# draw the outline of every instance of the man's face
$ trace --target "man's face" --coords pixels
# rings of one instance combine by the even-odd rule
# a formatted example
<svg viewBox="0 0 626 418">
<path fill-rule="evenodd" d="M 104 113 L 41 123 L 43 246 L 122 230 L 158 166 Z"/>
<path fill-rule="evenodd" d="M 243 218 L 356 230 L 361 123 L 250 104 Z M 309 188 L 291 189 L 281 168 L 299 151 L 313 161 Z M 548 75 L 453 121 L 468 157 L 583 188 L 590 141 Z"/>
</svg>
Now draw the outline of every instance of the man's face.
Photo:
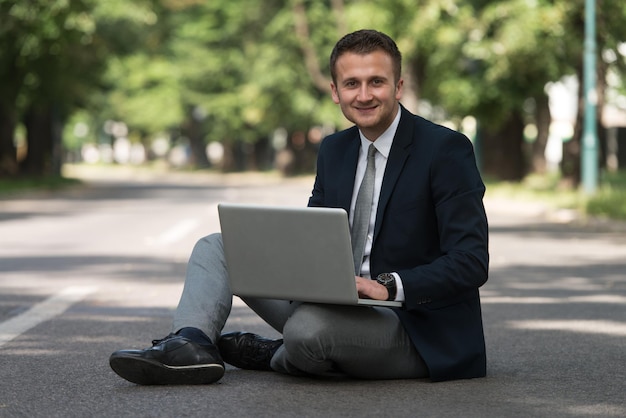
<svg viewBox="0 0 626 418">
<path fill-rule="evenodd" d="M 332 96 L 335 103 L 339 104 L 345 117 L 356 125 L 369 140 L 375 140 L 390 126 L 398 109 L 398 102 L 402 95 L 403 80 L 401 79 L 396 83 L 394 77 L 393 65 L 391 57 L 383 51 L 374 51 L 374 52 L 362 55 L 348 52 L 340 56 L 336 62 L 336 84 L 331 82 Z"/>
</svg>

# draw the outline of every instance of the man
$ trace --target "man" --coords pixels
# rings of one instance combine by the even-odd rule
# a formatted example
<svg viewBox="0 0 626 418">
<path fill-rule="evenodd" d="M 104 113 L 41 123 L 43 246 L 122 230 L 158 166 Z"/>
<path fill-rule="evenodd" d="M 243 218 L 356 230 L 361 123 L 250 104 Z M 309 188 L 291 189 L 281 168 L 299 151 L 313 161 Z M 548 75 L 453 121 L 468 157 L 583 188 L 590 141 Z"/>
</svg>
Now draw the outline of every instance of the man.
<svg viewBox="0 0 626 418">
<path fill-rule="evenodd" d="M 371 379 L 428 378 L 434 381 L 485 376 L 486 358 L 478 288 L 488 279 L 488 225 L 482 201 L 485 189 L 477 169 L 471 143 L 464 135 L 413 115 L 399 104 L 403 87 L 400 52 L 392 39 L 378 31 L 362 30 L 344 36 L 334 47 L 330 59 L 332 99 L 355 126 L 325 138 L 318 154 L 317 173 L 309 206 L 346 208 L 352 226 L 357 288 L 361 297 L 404 301 L 403 308 L 340 306 L 261 299 L 243 298 L 247 305 L 284 336 L 282 340 L 271 340 L 249 333 L 220 334 L 230 311 L 232 296 L 228 284 L 220 234 L 214 234 L 200 240 L 191 254 L 183 293 L 174 318 L 174 333 L 145 350 L 122 350 L 111 354 L 110 365 L 124 379 L 141 384 L 186 384 L 215 382 L 224 374 L 223 360 L 239 368 L 276 371 L 295 375 L 344 376 Z M 361 182 L 371 195 L 362 204 Z"/>
</svg>

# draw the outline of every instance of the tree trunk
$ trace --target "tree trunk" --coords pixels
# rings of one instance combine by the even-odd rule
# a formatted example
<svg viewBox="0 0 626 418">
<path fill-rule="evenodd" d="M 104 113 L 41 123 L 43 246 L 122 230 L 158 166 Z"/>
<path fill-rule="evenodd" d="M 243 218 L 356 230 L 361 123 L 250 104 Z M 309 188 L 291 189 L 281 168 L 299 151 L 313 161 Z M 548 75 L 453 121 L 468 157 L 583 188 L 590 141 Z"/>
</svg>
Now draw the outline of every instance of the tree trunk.
<svg viewBox="0 0 626 418">
<path fill-rule="evenodd" d="M 601 169 L 606 169 L 607 154 L 606 153 L 606 144 L 607 140 L 606 135 L 606 130 L 603 125 L 602 116 L 606 101 L 606 92 L 607 84 L 606 82 L 608 69 L 608 65 L 603 60 L 598 58 L 597 61 L 597 80 L 596 87 L 597 95 L 596 116 L 596 131 L 598 158 L 599 156 L 598 164 Z"/>
<path fill-rule="evenodd" d="M 5 103 L 0 102 L 0 177 L 7 176 L 15 176 L 18 172 L 17 154 L 14 139 L 16 124 L 16 115 L 13 108 Z"/>
<path fill-rule="evenodd" d="M 485 175 L 499 180 L 512 181 L 519 181 L 523 179 L 526 171 L 524 153 L 524 138 L 523 134 L 524 126 L 524 122 L 522 116 L 518 111 L 510 114 L 507 120 L 500 126 L 496 128 L 490 128 L 485 124 L 478 124 L 481 128 L 482 170 Z"/>
<path fill-rule="evenodd" d="M 247 166 L 248 160 L 247 144 L 240 142 L 242 141 L 225 140 L 222 142 L 224 149 L 224 155 L 223 157 L 221 171 L 226 173 L 235 172 L 240 172 L 245 170 Z"/>
<path fill-rule="evenodd" d="M 531 149 L 531 155 L 532 171 L 541 174 L 546 172 L 547 164 L 545 153 L 548 140 L 551 121 L 551 115 L 549 105 L 549 97 L 545 94 L 535 97 L 536 106 L 535 113 L 535 121 L 537 129 L 537 138 L 533 143 Z"/>
<path fill-rule="evenodd" d="M 293 1 L 293 13 L 296 39 L 298 40 L 303 53 L 305 66 L 316 88 L 323 92 L 327 93 L 331 93 L 330 82 L 331 80 L 322 73 L 321 66 L 318 59 L 315 48 L 310 39 L 309 27 L 305 4 L 301 0 Z M 343 2 L 335 2 L 335 7 L 339 6 L 339 8 L 335 9 L 335 13 L 341 13 L 343 9 Z M 340 21 L 338 15 L 338 22 Z"/>
<path fill-rule="evenodd" d="M 415 79 L 414 75 L 411 71 L 407 71 L 403 76 L 404 82 L 403 96 L 402 97 L 401 102 L 407 109 L 413 113 L 418 114 L 419 110 L 418 84 Z"/>
<path fill-rule="evenodd" d="M 255 165 L 255 169 L 263 171 L 272 169 L 273 165 L 274 153 L 269 139 L 267 136 L 263 136 L 253 143 L 253 149 Z"/>
<path fill-rule="evenodd" d="M 573 135 L 571 139 L 563 144 L 563 154 L 561 164 L 562 181 L 563 185 L 574 189 L 580 182 L 581 176 L 581 151 L 580 151 L 582 132 L 582 126 L 581 113 L 579 112 L 575 122 Z"/>
<path fill-rule="evenodd" d="M 20 164 L 20 173 L 32 176 L 57 176 L 61 175 L 62 155 L 61 141 L 62 123 L 51 105 L 30 106 L 25 114 L 24 119 L 24 123 L 27 133 L 27 152 L 26 157 Z"/>
<path fill-rule="evenodd" d="M 191 111 L 187 120 L 182 129 L 183 135 L 189 139 L 190 150 L 195 168 L 203 169 L 204 168 L 209 168 L 211 165 L 206 152 L 206 144 L 204 140 L 204 132 L 201 118 L 196 117 L 193 111 Z"/>
</svg>

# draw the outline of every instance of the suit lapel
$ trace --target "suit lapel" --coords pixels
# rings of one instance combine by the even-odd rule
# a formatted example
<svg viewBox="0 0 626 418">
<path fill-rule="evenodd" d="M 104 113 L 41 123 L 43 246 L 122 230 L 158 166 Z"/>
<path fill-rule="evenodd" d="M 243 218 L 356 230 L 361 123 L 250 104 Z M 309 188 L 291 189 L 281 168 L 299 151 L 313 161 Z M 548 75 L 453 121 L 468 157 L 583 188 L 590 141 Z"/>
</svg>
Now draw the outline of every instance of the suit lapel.
<svg viewBox="0 0 626 418">
<path fill-rule="evenodd" d="M 379 198 L 375 225 L 374 240 L 375 241 L 382 224 L 382 220 L 388 203 L 396 183 L 404 167 L 406 161 L 410 154 L 409 147 L 413 140 L 414 132 L 414 121 L 411 113 L 401 106 L 401 118 L 392 145 L 387 163 Z"/>
<path fill-rule="evenodd" d="M 350 214 L 350 208 L 354 185 L 360 147 L 360 137 L 357 129 L 353 129 L 355 133 L 351 139 L 347 142 L 344 161 L 342 161 L 342 169 L 339 170 L 340 176 L 338 179 L 340 203 L 338 204 Z"/>
</svg>

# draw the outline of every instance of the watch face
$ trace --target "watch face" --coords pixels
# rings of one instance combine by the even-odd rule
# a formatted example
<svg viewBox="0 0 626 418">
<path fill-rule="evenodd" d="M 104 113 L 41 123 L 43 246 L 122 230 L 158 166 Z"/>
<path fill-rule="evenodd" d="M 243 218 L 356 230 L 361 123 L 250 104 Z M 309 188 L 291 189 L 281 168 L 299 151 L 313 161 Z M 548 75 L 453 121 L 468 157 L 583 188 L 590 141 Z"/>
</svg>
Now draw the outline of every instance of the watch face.
<svg viewBox="0 0 626 418">
<path fill-rule="evenodd" d="M 382 284 L 385 285 L 390 283 L 391 282 L 395 282 L 395 278 L 392 274 L 386 273 L 384 273 L 377 276 L 377 281 Z"/>
</svg>

